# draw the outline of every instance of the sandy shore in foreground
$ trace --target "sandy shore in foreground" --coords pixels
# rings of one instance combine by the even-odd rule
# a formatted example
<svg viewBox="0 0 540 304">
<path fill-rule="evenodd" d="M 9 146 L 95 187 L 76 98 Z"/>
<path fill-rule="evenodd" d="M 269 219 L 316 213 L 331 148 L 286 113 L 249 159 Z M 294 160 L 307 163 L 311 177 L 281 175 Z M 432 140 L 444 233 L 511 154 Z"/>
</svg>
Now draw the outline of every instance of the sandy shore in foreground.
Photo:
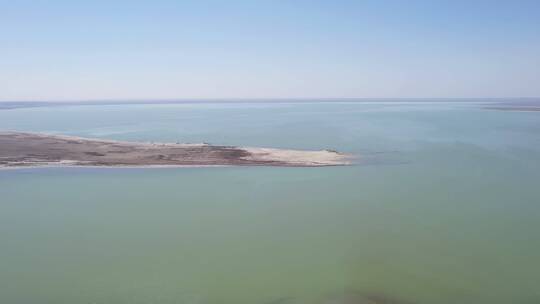
<svg viewBox="0 0 540 304">
<path fill-rule="evenodd" d="M 351 160 L 350 155 L 328 150 L 314 151 L 245 147 L 225 146 L 202 144 L 161 143 L 127 142 L 110 140 L 92 139 L 70 136 L 8 131 L 10 132 L 0 132 L 0 168 L 14 168 L 42 166 L 126 167 L 168 167 L 199 166 L 246 166 L 250 165 L 265 166 L 286 166 L 307 167 L 349 165 Z"/>
</svg>

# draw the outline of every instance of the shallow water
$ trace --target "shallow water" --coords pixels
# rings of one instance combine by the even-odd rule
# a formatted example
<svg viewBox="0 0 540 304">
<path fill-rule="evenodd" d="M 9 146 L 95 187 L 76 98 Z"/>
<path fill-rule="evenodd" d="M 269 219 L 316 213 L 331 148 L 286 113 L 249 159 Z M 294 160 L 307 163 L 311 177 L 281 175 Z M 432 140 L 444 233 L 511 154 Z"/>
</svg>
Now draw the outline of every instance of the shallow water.
<svg viewBox="0 0 540 304">
<path fill-rule="evenodd" d="M 0 171 L 0 303 L 222 303 L 247 304 L 330 303 L 334 296 L 346 293 L 376 294 L 410 303 L 540 303 L 540 187 L 540 113 L 485 111 L 476 103 L 327 103 L 130 105 L 34 108 L 0 111 L 0 129 L 24 130 L 123 140 L 202 142 L 221 144 L 309 149 L 329 148 L 361 155 L 358 165 L 346 167 L 296 168 L 233 167 L 157 169 L 107 169 L 55 168 Z"/>
</svg>

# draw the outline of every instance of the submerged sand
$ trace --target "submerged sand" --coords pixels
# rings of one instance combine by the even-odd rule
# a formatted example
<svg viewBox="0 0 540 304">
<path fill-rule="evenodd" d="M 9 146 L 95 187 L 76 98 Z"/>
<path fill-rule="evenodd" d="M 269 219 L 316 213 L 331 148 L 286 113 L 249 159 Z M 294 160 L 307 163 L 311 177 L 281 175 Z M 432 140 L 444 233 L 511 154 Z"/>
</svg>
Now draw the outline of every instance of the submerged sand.
<svg viewBox="0 0 540 304">
<path fill-rule="evenodd" d="M 245 166 L 253 165 L 262 166 L 285 166 L 308 167 L 346 165 L 350 164 L 350 156 L 332 150 L 310 151 L 264 148 L 241 147 L 203 144 L 159 143 L 130 142 L 84 138 L 80 137 L 9 131 L 11 132 L 0 132 L 0 168 L 9 168 L 35 166 L 103 166 L 107 167 L 120 166 L 134 167 L 145 166 Z"/>
</svg>

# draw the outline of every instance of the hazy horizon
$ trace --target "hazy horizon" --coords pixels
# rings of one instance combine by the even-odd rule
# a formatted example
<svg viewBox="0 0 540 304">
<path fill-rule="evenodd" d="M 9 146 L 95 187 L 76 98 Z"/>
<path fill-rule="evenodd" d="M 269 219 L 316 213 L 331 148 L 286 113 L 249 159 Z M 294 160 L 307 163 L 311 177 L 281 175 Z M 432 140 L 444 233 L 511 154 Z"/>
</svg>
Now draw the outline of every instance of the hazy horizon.
<svg viewBox="0 0 540 304">
<path fill-rule="evenodd" d="M 190 99 L 186 98 L 182 99 L 112 99 L 90 100 L 77 100 L 13 101 L 0 101 L 0 110 L 5 110 L 21 108 L 46 107 L 81 106 L 97 106 L 148 105 L 186 105 L 190 104 L 194 105 L 199 104 L 242 104 L 246 105 L 265 104 L 371 104 L 437 104 L 441 105 L 450 104 L 468 104 L 487 107 L 491 106 L 496 107 L 500 106 L 505 107 L 531 107 L 536 108 L 540 107 L 540 98 L 536 97 L 520 97 L 516 98 L 276 98 L 272 99 L 264 98 L 198 98 Z"/>
</svg>

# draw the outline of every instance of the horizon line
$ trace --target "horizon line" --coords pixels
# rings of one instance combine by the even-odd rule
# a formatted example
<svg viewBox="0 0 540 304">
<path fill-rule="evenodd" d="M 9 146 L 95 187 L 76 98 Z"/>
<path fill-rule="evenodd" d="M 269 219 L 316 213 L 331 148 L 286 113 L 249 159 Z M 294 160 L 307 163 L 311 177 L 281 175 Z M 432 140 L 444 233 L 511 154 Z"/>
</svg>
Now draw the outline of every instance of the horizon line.
<svg viewBox="0 0 540 304">
<path fill-rule="evenodd" d="M 106 102 L 131 103 L 152 103 L 197 102 L 246 102 L 253 101 L 257 102 L 272 101 L 359 101 L 389 101 L 412 100 L 424 101 L 431 100 L 465 101 L 466 100 L 495 100 L 510 99 L 514 100 L 535 99 L 540 99 L 540 96 L 523 96 L 519 97 L 278 97 L 274 98 L 268 97 L 218 97 L 214 98 L 202 97 L 195 97 L 191 98 L 187 97 L 175 98 L 119 98 L 79 99 L 42 99 L 0 100 L 0 103 L 102 103 Z"/>
</svg>

